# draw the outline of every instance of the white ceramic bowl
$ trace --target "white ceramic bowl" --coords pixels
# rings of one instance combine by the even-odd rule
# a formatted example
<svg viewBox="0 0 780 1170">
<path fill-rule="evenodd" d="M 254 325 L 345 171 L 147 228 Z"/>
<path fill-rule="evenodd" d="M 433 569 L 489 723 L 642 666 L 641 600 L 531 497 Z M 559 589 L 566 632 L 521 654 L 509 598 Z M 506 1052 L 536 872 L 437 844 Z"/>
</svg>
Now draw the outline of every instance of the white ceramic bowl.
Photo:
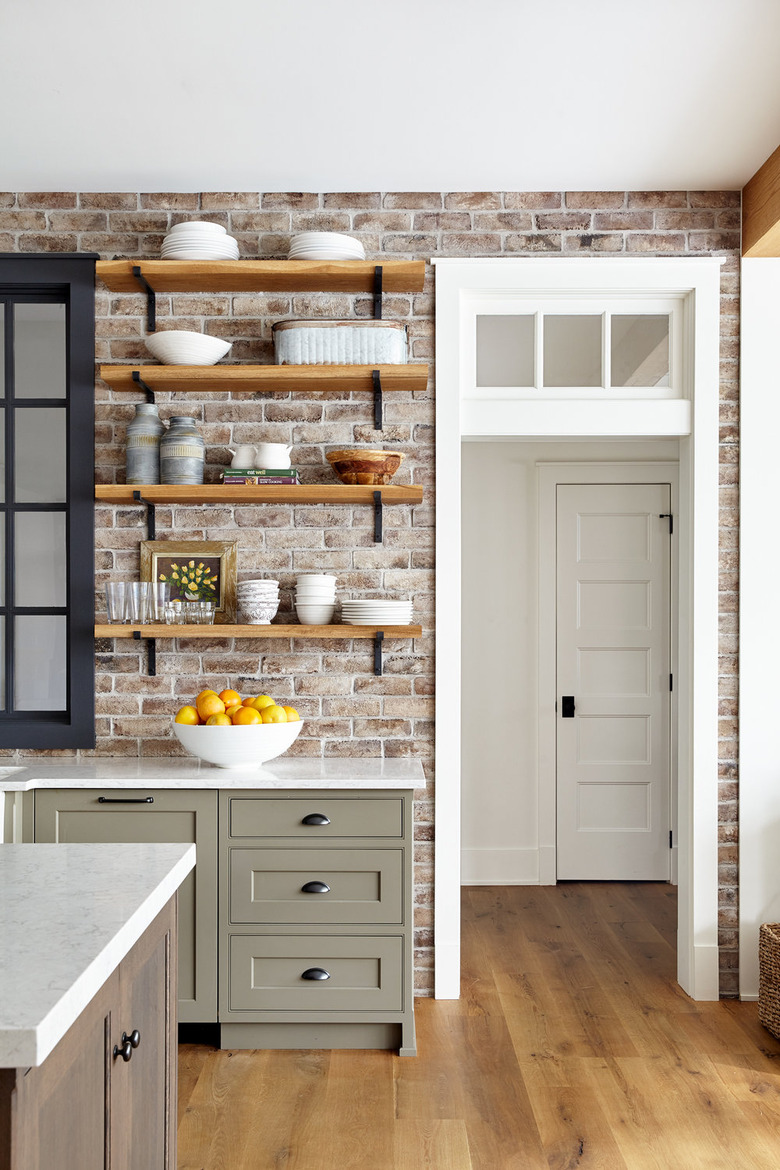
<svg viewBox="0 0 780 1170">
<path fill-rule="evenodd" d="M 305 600 L 313 602 L 320 600 L 327 602 L 335 600 L 335 587 L 300 587 L 296 589 L 296 596 L 298 600 Z"/>
<path fill-rule="evenodd" d="M 296 583 L 299 587 L 305 585 L 314 585 L 331 584 L 335 586 L 337 580 L 336 576 L 321 574 L 307 574 L 297 576 Z"/>
<path fill-rule="evenodd" d="M 261 604 L 239 603 L 239 612 L 242 619 L 242 624 L 252 625 L 254 624 L 263 625 L 270 624 L 278 611 L 279 605 L 278 601 L 270 605 Z"/>
<path fill-rule="evenodd" d="M 283 754 L 292 744 L 300 733 L 303 721 L 288 723 L 236 726 L 196 726 L 174 723 L 174 732 L 184 748 L 192 754 L 207 762 L 226 769 L 252 769 Z"/>
<path fill-rule="evenodd" d="M 297 604 L 296 609 L 297 615 L 300 623 L 307 625 L 325 625 L 330 623 L 335 610 L 335 605 L 303 605 Z"/>
<path fill-rule="evenodd" d="M 232 343 L 196 332 L 181 330 L 168 330 L 150 335 L 146 339 L 146 346 L 155 358 L 164 364 L 190 365 L 213 365 L 226 355 L 231 348 Z"/>
</svg>

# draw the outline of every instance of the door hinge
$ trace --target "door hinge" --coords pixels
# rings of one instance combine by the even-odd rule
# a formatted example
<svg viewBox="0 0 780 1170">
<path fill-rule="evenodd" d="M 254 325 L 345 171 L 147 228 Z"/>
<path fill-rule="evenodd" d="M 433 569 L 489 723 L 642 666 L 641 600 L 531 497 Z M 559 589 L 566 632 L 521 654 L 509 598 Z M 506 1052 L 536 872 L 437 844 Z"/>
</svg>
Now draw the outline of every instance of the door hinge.
<svg viewBox="0 0 780 1170">
<path fill-rule="evenodd" d="M 673 674 L 670 673 L 669 678 L 669 688 L 670 692 L 673 691 Z"/>
<path fill-rule="evenodd" d="M 659 518 L 668 518 L 669 522 L 669 535 L 671 536 L 673 533 L 673 514 L 659 514 Z"/>
<path fill-rule="evenodd" d="M 669 829 L 669 849 L 673 848 L 673 830 Z"/>
</svg>

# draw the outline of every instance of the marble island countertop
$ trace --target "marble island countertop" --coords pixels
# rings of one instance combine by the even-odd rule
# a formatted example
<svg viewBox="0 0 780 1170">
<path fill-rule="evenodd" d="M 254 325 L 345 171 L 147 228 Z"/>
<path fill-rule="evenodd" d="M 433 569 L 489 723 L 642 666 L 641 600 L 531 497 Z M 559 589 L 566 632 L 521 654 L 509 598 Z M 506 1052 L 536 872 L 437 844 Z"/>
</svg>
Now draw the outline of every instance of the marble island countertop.
<svg viewBox="0 0 780 1170">
<path fill-rule="evenodd" d="M 163 758 L 131 759 L 106 757 L 85 763 L 38 764 L 35 760 L 17 767 L 0 767 L 0 794 L 46 788 L 123 788 L 218 789 L 224 788 L 265 789 L 423 789 L 426 783 L 421 761 L 414 759 L 386 759 L 377 757 L 337 759 L 279 758 L 257 768 L 236 770 L 218 768 L 193 758 Z"/>
<path fill-rule="evenodd" d="M 0 851 L 0 1068 L 31 1067 L 42 1063 L 181 884 L 196 862 L 194 844 L 125 844 L 119 852 L 114 845 L 48 844 L 5 844 Z"/>
</svg>

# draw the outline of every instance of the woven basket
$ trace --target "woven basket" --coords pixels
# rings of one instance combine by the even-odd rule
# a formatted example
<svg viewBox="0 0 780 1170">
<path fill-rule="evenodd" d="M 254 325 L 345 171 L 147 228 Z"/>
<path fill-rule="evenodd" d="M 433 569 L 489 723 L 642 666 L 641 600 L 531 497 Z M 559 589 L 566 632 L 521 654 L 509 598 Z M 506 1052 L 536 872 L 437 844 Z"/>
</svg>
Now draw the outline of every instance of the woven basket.
<svg viewBox="0 0 780 1170">
<path fill-rule="evenodd" d="M 759 990 L 758 1013 L 760 1022 L 776 1037 L 780 1039 L 780 923 L 761 925 L 759 933 Z"/>
</svg>

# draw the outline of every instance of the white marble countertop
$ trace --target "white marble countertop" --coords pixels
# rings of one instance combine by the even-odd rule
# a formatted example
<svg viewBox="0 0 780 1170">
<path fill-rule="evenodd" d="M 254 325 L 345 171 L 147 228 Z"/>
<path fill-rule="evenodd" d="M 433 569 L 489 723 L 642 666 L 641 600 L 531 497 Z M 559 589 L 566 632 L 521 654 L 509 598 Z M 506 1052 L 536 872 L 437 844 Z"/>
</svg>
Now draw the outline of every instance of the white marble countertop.
<svg viewBox="0 0 780 1170">
<path fill-rule="evenodd" d="M 67 844 L 0 844 L 0 1068 L 28 1067 L 41 1064 L 178 888 L 195 863 L 195 845 L 178 844 L 140 844 L 123 846 Z"/>
<path fill-rule="evenodd" d="M 46 788 L 128 788 L 213 789 L 229 788 L 258 789 L 421 789 L 427 785 L 421 762 L 415 759 L 386 759 L 377 757 L 334 759 L 279 758 L 255 769 L 227 770 L 203 763 L 194 758 L 163 758 L 131 759 L 106 757 L 85 763 L 38 764 L 33 761 L 18 768 L 0 767 L 0 793 Z"/>
</svg>

